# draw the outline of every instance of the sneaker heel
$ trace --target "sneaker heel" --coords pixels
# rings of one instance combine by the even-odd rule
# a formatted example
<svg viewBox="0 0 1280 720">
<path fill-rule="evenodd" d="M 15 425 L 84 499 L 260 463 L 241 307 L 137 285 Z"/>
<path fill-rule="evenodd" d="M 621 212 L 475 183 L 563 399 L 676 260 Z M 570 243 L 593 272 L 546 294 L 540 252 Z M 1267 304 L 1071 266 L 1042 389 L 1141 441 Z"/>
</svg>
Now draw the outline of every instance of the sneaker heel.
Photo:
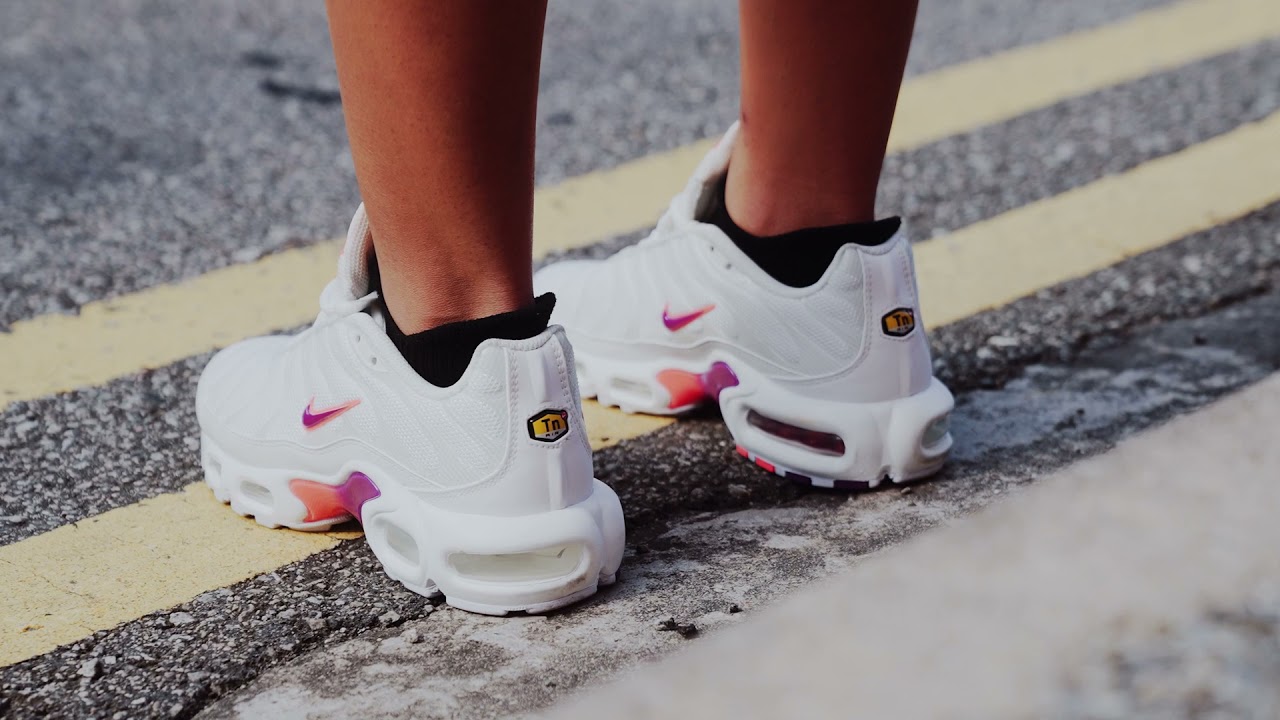
<svg viewBox="0 0 1280 720">
<path fill-rule="evenodd" d="M 382 495 L 363 506 L 367 540 L 388 574 L 408 588 L 422 594 L 443 593 L 449 605 L 481 614 L 504 615 L 512 612 L 543 613 L 580 601 L 613 581 L 622 558 L 624 539 L 622 510 L 616 494 L 606 485 L 593 479 L 593 492 L 583 501 L 565 508 L 524 516 L 489 516 L 454 512 L 428 504 L 390 482 Z"/>
<path fill-rule="evenodd" d="M 936 378 L 924 391 L 907 397 L 875 403 L 846 403 L 799 397 L 766 381 L 756 385 L 756 392 L 727 394 L 721 400 L 722 413 L 735 440 L 737 453 L 768 471 L 793 482 L 820 487 L 853 490 L 873 489 L 885 481 L 900 483 L 922 478 L 937 472 L 947 460 L 952 443 L 948 420 L 955 403 L 949 391 Z"/>
</svg>

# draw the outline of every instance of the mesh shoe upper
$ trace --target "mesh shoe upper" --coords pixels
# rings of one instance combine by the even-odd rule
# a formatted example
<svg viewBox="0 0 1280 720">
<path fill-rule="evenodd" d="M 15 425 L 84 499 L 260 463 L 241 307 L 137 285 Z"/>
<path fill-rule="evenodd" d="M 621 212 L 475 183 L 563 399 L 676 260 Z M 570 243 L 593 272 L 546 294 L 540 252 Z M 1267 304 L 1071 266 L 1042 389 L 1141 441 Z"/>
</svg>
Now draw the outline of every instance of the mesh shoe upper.
<svg viewBox="0 0 1280 720">
<path fill-rule="evenodd" d="M 272 336 L 242 341 L 216 354 L 202 375 L 197 394 L 197 410 L 203 433 L 246 464 L 324 475 L 357 458 L 394 470 L 399 483 L 422 494 L 442 498 L 489 494 L 485 487 L 504 484 L 515 472 L 527 486 L 552 481 L 557 474 L 583 488 L 551 491 L 536 487 L 528 492 L 491 488 L 494 495 L 503 494 L 497 513 L 521 513 L 521 496 L 536 505 L 558 492 L 565 503 L 591 489 L 590 451 L 581 417 L 568 342 L 557 327 L 527 341 L 488 340 L 479 346 L 465 375 L 453 387 L 438 388 L 423 380 L 405 362 L 386 335 L 381 317 L 362 311 L 375 298 L 368 290 L 367 255 L 371 241 L 362 208 L 357 214 L 339 265 L 339 275 L 322 293 L 320 314 L 314 325 L 294 337 Z M 568 411 L 574 431 L 552 445 L 531 440 L 525 427 L 528 417 L 547 406 Z"/>
<path fill-rule="evenodd" d="M 683 193 L 676 197 L 653 233 L 638 244 L 602 261 L 570 261 L 549 266 L 534 276 L 537 292 L 554 291 L 559 299 L 552 321 L 565 326 L 581 357 L 588 362 L 601 357 L 663 359 L 689 363 L 725 351 L 752 364 L 758 371 L 817 396 L 837 395 L 855 401 L 877 401 L 912 394 L 926 387 L 932 374 L 923 328 L 902 337 L 882 332 L 882 319 L 896 311 L 908 310 L 918 325 L 919 310 L 909 243 L 904 232 L 876 247 L 847 245 L 838 252 L 824 276 L 811 287 L 795 288 L 779 283 L 753 263 L 718 227 L 697 221 L 717 181 L 726 170 L 735 126 L 701 164 Z M 860 369 L 859 379 L 850 382 L 850 376 Z"/>
</svg>

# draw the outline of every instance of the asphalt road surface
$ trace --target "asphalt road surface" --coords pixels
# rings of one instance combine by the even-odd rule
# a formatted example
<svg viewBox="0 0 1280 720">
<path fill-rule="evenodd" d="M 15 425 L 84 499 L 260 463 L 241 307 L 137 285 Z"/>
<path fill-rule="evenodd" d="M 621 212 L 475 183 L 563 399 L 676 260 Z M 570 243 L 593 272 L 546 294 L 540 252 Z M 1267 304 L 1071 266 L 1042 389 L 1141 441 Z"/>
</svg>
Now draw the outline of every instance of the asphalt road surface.
<svg viewBox="0 0 1280 720">
<path fill-rule="evenodd" d="M 1280 21 L 1264 0 L 1222 2 L 1221 46 L 1205 45 L 1195 10 L 1212 0 L 924 0 L 907 74 L 932 118 L 992 108 L 972 122 L 900 146 L 886 162 L 879 202 L 884 213 L 904 216 L 923 258 L 1017 229 L 979 284 L 993 295 L 931 331 L 937 373 L 957 394 L 954 461 L 935 481 L 856 496 L 791 486 L 736 457 L 728 434 L 713 412 L 642 428 L 625 419 L 613 438 L 597 437 L 596 474 L 620 492 L 628 518 L 628 553 L 621 582 L 580 607 L 544 618 L 483 619 L 413 595 L 386 578 L 354 527 L 236 575 L 236 557 L 204 558 L 205 514 L 162 534 L 151 512 L 201 480 L 193 399 L 196 380 L 218 340 L 196 338 L 174 363 L 144 362 L 86 384 L 69 375 L 55 393 L 22 393 L 23 369 L 0 410 L 0 576 L 8 605 L 0 605 L 0 717 L 347 717 L 363 692 L 362 714 L 392 717 L 481 717 L 534 711 L 751 616 L 796 590 L 1011 493 L 1139 432 L 1248 387 L 1280 369 L 1280 141 Z M 0 330 L 0 370 L 37 346 L 74 352 L 97 307 L 138 297 L 144 305 L 167 285 L 210 313 L 223 299 L 198 290 L 214 271 L 238 272 L 339 237 L 358 201 L 322 9 L 315 2 L 162 4 L 140 0 L 54 0 L 0 5 Z M 549 15 L 539 107 L 537 180 L 543 190 L 628 167 L 718 135 L 737 115 L 737 38 L 735 4 L 723 1 L 559 0 Z M 125 579 L 126 592 L 94 595 L 99 572 L 109 573 L 115 546 L 104 547 L 101 567 L 77 561 L 77 534 L 101 531 L 157 561 Z M 217 582 L 166 575 L 165 557 L 224 563 L 232 569 Z M 644 235 L 639 225 L 552 253 L 603 255 Z M 627 175 L 619 191 L 678 191 L 680 175 Z M 1045 98 L 1024 100 L 1023 85 L 998 80 L 1026 67 L 1044 68 Z M 1077 271 L 1035 265 L 1075 244 L 1094 260 Z M 276 553 L 290 531 L 261 532 L 245 520 L 251 540 Z M 1147 237 L 1138 250 L 1108 249 L 1113 238 Z M 949 95 L 963 73 L 990 80 Z M 1143 42 L 1106 44 L 1118 28 Z M 1257 12 L 1257 22 L 1229 22 L 1231 12 Z M 1225 148 L 1222 161 L 1200 159 L 1205 148 Z M 665 632 L 665 619 L 698 631 Z"/>
</svg>

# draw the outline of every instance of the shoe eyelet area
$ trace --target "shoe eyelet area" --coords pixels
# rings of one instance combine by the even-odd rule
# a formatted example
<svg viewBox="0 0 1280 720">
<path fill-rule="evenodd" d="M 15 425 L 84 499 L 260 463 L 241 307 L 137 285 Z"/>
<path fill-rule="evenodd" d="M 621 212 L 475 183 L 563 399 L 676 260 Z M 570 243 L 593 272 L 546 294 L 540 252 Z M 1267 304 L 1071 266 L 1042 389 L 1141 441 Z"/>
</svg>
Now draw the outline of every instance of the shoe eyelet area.
<svg viewBox="0 0 1280 720">
<path fill-rule="evenodd" d="M 349 340 L 358 357 L 367 365 L 373 368 L 377 368 L 379 364 L 378 356 L 374 353 L 374 347 L 366 345 L 362 333 L 354 332 L 349 335 Z"/>
</svg>

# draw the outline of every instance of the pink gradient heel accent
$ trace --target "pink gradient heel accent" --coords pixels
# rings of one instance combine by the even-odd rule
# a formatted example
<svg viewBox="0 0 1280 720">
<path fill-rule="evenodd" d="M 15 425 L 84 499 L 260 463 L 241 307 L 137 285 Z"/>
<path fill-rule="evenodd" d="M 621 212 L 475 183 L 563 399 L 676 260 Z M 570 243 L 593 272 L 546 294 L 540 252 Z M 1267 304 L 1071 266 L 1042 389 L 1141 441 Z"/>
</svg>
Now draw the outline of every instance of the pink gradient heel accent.
<svg viewBox="0 0 1280 720">
<path fill-rule="evenodd" d="M 353 472 L 343 484 L 335 486 L 309 480 L 295 478 L 289 481 L 290 490 L 306 507 L 308 512 L 305 522 L 316 522 L 334 519 L 347 514 L 362 522 L 362 508 L 365 502 L 380 496 L 380 491 L 376 485 L 368 476 L 360 472 Z"/>
<path fill-rule="evenodd" d="M 718 400 L 720 394 L 725 388 L 737 386 L 740 381 L 727 363 L 716 361 L 706 372 L 699 374 L 687 371 L 671 369 L 660 371 L 657 377 L 658 382 L 668 390 L 671 398 L 668 407 L 672 409 L 693 405 L 707 399 Z"/>
<path fill-rule="evenodd" d="M 669 408 L 675 408 L 693 405 L 704 399 L 705 395 L 697 374 L 680 370 L 669 369 L 659 372 L 657 379 L 668 391 L 670 395 Z"/>
</svg>

